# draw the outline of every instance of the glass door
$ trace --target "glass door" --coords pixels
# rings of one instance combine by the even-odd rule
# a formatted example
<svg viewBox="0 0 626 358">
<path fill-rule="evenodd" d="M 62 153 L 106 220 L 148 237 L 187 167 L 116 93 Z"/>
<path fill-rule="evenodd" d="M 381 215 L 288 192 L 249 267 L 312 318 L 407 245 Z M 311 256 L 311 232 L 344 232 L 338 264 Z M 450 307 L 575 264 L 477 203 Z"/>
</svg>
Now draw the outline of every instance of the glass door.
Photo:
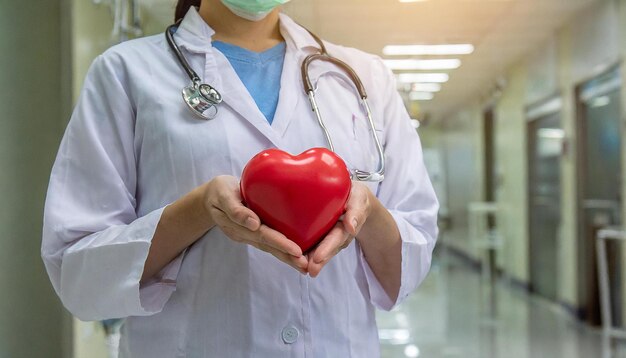
<svg viewBox="0 0 626 358">
<path fill-rule="evenodd" d="M 532 291 L 548 299 L 557 301 L 557 275 L 558 263 L 557 258 L 558 234 L 561 221 L 561 158 L 563 150 L 564 131 L 561 126 L 560 107 L 555 111 L 544 112 L 533 118 L 528 118 L 528 158 L 529 178 L 528 182 L 529 208 L 529 249 L 530 285 Z M 547 103 L 557 101 L 560 105 L 560 99 L 556 99 Z"/>
<path fill-rule="evenodd" d="M 579 297 L 582 304 L 583 314 L 589 323 L 596 325 L 600 324 L 595 242 L 596 232 L 603 227 L 621 225 L 621 131 L 621 77 L 619 67 L 579 86 L 578 95 L 579 154 L 578 158 L 579 176 L 579 255 Z M 611 282 L 612 300 L 615 324 L 621 324 L 621 314 L 620 250 L 609 242 L 609 270 Z"/>
</svg>

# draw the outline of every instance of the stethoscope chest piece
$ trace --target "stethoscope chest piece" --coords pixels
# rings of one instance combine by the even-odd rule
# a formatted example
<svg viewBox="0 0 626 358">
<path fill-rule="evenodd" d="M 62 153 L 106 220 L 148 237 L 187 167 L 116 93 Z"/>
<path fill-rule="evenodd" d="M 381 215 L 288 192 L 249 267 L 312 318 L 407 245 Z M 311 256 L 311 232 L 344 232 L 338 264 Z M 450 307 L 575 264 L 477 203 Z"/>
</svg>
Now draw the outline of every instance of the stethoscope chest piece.
<svg viewBox="0 0 626 358">
<path fill-rule="evenodd" d="M 222 98 L 219 92 L 211 86 L 207 84 L 200 84 L 195 82 L 190 86 L 184 87 L 182 91 L 182 97 L 189 108 L 197 115 L 206 120 L 214 119 L 217 115 L 218 109 L 217 105 L 222 102 Z"/>
<path fill-rule="evenodd" d="M 315 35 L 309 32 L 320 47 L 319 53 L 311 54 L 304 59 L 301 67 L 304 89 L 310 100 L 312 110 L 316 115 L 318 122 L 326 137 L 329 149 L 334 152 L 334 147 L 328 130 L 320 114 L 315 97 L 315 88 L 308 73 L 309 66 L 312 62 L 319 61 L 329 62 L 345 71 L 352 81 L 358 91 L 363 107 L 367 111 L 367 116 L 373 139 L 376 145 L 379 159 L 378 167 L 375 172 L 356 169 L 350 171 L 353 180 L 379 182 L 384 179 L 385 165 L 384 151 L 376 132 L 370 108 L 368 104 L 366 91 L 358 75 L 348 64 L 339 59 L 329 55 L 323 42 Z M 191 67 L 177 45 L 173 35 L 181 21 L 166 28 L 166 37 L 168 44 L 192 82 L 191 86 L 183 87 L 182 96 L 185 102 L 195 115 L 206 120 L 210 120 L 216 117 L 218 112 L 218 106 L 222 101 L 222 96 L 214 87 L 202 82 L 199 76 Z"/>
<path fill-rule="evenodd" d="M 205 83 L 201 83 L 201 79 L 191 67 L 177 45 L 173 36 L 180 22 L 180 21 L 166 28 L 166 39 L 170 48 L 174 53 L 185 71 L 188 75 L 192 83 L 191 85 L 183 88 L 182 92 L 182 96 L 185 102 L 192 112 L 202 119 L 209 120 L 215 118 L 218 112 L 218 106 L 222 101 L 222 96 L 215 88 Z"/>
</svg>

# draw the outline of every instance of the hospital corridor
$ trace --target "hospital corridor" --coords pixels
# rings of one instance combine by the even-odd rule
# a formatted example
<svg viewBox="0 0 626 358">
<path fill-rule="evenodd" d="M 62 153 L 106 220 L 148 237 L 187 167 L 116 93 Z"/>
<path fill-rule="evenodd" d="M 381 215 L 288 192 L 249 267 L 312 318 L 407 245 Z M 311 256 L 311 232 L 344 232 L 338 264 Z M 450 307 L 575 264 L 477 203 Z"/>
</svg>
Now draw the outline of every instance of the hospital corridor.
<svg viewBox="0 0 626 358">
<path fill-rule="evenodd" d="M 0 347 L 0 358 L 626 358 L 626 70 L 626 0 L 0 0 Z"/>
</svg>

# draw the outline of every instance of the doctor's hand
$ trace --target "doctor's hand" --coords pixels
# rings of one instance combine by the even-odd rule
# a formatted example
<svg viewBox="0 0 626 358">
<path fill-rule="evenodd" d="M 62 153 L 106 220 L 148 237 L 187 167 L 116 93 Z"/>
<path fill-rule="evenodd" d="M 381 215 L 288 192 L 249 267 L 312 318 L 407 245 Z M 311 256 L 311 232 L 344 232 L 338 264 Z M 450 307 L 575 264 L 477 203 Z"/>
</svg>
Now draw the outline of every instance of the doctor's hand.
<svg viewBox="0 0 626 358">
<path fill-rule="evenodd" d="M 260 223 L 259 217 L 251 210 L 243 205 L 238 180 L 231 176 L 219 176 L 204 185 L 204 205 L 213 221 L 227 236 L 234 241 L 247 244 L 271 254 L 283 262 L 291 266 L 303 274 L 307 272 L 308 263 L 299 246 L 280 233 Z"/>
<path fill-rule="evenodd" d="M 312 277 L 316 277 L 328 262 L 343 249 L 349 246 L 352 241 L 359 233 L 363 227 L 371 213 L 372 201 L 377 199 L 366 185 L 360 182 L 353 181 L 349 198 L 346 205 L 346 211 L 343 216 L 343 220 L 338 221 L 324 239 L 313 249 L 308 254 L 308 272 Z"/>
</svg>

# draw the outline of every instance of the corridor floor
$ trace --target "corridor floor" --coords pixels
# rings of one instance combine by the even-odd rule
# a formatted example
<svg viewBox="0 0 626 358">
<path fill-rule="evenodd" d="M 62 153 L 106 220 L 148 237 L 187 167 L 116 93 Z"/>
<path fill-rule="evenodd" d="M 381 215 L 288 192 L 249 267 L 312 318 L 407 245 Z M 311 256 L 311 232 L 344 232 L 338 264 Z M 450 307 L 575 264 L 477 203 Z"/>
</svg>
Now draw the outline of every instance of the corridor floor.
<svg viewBox="0 0 626 358">
<path fill-rule="evenodd" d="M 482 285 L 479 274 L 460 261 L 449 256 L 443 256 L 435 260 L 432 270 L 423 284 L 397 309 L 391 312 L 378 312 L 379 333 L 383 358 L 423 357 L 428 358 L 582 358 L 593 358 L 626 357 L 626 344 L 613 342 L 611 346 L 604 344 L 600 330 L 584 326 L 558 306 L 529 294 L 504 282 L 497 283 L 495 291 L 490 291 L 488 285 Z M 495 304 L 484 303 L 491 299 Z"/>
</svg>

